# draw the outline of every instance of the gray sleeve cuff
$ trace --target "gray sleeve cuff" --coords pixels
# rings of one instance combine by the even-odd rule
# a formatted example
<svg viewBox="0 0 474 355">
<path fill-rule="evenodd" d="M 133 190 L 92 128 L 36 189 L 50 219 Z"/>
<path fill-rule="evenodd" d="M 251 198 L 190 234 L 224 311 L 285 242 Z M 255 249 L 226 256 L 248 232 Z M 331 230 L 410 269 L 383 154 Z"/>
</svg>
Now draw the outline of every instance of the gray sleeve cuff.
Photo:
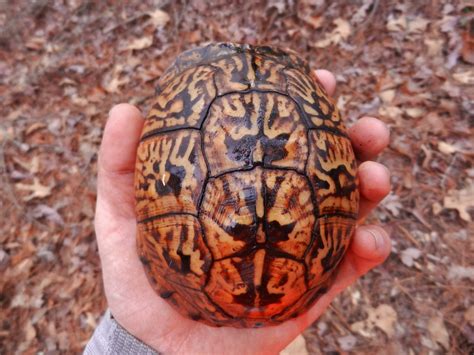
<svg viewBox="0 0 474 355">
<path fill-rule="evenodd" d="M 134 354 L 157 355 L 158 353 L 150 347 L 133 336 L 129 333 L 113 319 L 109 311 L 107 311 L 88 343 L 84 351 L 84 355 L 93 355 L 112 354 L 123 355 Z"/>
</svg>

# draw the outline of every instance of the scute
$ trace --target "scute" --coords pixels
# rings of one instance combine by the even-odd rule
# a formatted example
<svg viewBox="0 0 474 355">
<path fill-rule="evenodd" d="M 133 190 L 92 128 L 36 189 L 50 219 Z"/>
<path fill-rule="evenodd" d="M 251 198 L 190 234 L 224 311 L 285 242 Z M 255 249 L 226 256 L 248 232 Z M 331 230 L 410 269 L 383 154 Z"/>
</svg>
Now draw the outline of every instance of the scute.
<svg viewBox="0 0 474 355">
<path fill-rule="evenodd" d="M 282 50 L 266 46 L 253 47 L 245 44 L 225 43 L 212 43 L 208 45 L 188 50 L 180 54 L 169 68 L 164 72 L 159 81 L 157 91 L 158 94 L 173 79 L 185 70 L 202 65 L 210 64 L 214 64 L 226 58 L 233 57 L 248 58 L 246 65 L 249 71 L 252 71 L 252 67 L 251 56 L 240 56 L 243 54 L 250 54 L 257 58 L 257 68 L 260 66 L 258 61 L 267 61 L 273 63 L 279 68 L 297 68 L 301 70 L 306 74 L 310 75 L 311 71 L 307 63 L 298 57 L 297 53 L 289 49 Z M 281 84 L 275 81 L 275 85 L 272 89 L 279 86 Z M 257 75 L 255 76 L 265 77 L 265 75 Z"/>
<path fill-rule="evenodd" d="M 331 273 L 340 262 L 350 243 L 350 238 L 355 228 L 355 219 L 339 216 L 332 216 L 325 218 L 319 218 L 316 224 L 314 241 L 306 257 L 306 262 L 308 266 L 308 276 L 309 288 L 315 288 L 321 285 L 330 277 Z"/>
<path fill-rule="evenodd" d="M 202 231 L 199 221 L 196 217 L 188 215 L 173 215 L 171 216 L 164 216 L 139 224 L 138 243 L 140 247 L 140 254 L 142 262 L 149 265 L 160 273 L 158 270 L 167 270 L 166 275 L 161 276 L 166 279 L 171 283 L 178 284 L 188 288 L 198 290 L 204 285 L 212 260 L 208 249 L 203 240 Z"/>
<path fill-rule="evenodd" d="M 270 255 L 279 256 L 295 259 L 302 259 L 311 240 L 312 231 L 315 223 L 314 207 L 311 200 L 311 188 L 305 176 L 293 171 L 277 170 L 268 170 L 258 167 L 252 170 L 226 174 L 217 178 L 213 178 L 208 182 L 200 212 L 200 217 L 205 233 L 208 246 L 215 261 L 235 255 L 242 255 L 247 254 L 258 248 L 265 248 Z"/>
<path fill-rule="evenodd" d="M 227 313 L 233 317 L 238 318 L 245 317 L 252 324 L 268 321 L 273 316 L 282 312 L 304 294 L 306 290 L 304 279 L 304 264 L 285 258 L 275 258 L 268 255 L 265 250 L 260 249 L 245 257 L 236 257 L 217 261 L 211 271 L 210 279 L 205 289 L 210 298 L 216 303 Z"/>
<path fill-rule="evenodd" d="M 259 163 L 265 167 L 288 168 L 303 172 L 308 153 L 307 130 L 301 117 L 293 101 L 286 96 L 274 93 L 261 93 L 253 91 L 245 94 L 232 94 L 216 99 L 211 108 L 203 128 L 204 148 L 209 163 L 210 175 L 214 176 L 237 169 L 248 169 Z"/>
<path fill-rule="evenodd" d="M 359 195 L 357 185 L 357 168 L 353 153 L 351 144 L 348 138 L 338 136 L 338 135 L 320 130 L 311 130 L 309 133 L 309 139 L 310 153 L 307 166 L 307 174 L 313 186 L 319 208 L 319 214 L 322 215 L 342 213 L 355 219 L 358 211 Z"/>
<path fill-rule="evenodd" d="M 198 131 L 188 129 L 166 133 L 140 143 L 137 153 L 137 163 L 135 176 L 136 208 L 137 214 L 140 219 L 171 213 L 186 213 L 197 214 L 199 200 L 206 176 L 207 169 L 201 149 L 201 137 Z"/>
<path fill-rule="evenodd" d="M 339 110 L 331 98 L 327 94 L 322 86 L 317 84 L 317 76 L 305 74 L 296 69 L 288 69 L 284 71 L 287 78 L 288 94 L 298 103 L 308 120 L 308 123 L 312 128 L 327 129 L 334 131 L 342 135 L 343 131 Z"/>
<path fill-rule="evenodd" d="M 356 161 L 338 109 L 307 64 L 295 52 L 263 46 L 217 43 L 183 52 L 159 79 L 156 96 L 146 119 L 137 153 L 135 179 L 138 253 L 152 288 L 181 314 L 212 326 L 255 327 L 279 324 L 308 310 L 331 285 L 350 242 L 357 219 L 359 199 Z"/>
<path fill-rule="evenodd" d="M 196 68 L 191 68 L 176 76 L 157 96 L 153 103 L 144 125 L 142 137 L 146 137 L 151 136 L 156 133 L 179 128 L 198 128 L 206 115 L 209 107 L 216 94 L 215 86 L 213 81 L 214 73 L 212 68 L 205 66 L 201 66 Z"/>
</svg>

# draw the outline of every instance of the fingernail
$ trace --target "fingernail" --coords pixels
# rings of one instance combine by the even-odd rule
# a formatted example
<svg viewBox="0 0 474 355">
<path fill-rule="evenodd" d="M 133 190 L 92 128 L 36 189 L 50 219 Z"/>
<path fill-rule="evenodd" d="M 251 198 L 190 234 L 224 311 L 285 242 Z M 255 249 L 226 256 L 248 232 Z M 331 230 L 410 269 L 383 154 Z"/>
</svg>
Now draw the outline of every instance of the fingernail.
<svg viewBox="0 0 474 355">
<path fill-rule="evenodd" d="M 383 235 L 381 235 L 380 231 L 373 229 L 369 229 L 371 228 L 367 229 L 368 233 L 373 237 L 375 245 L 375 249 L 378 250 L 384 249 L 385 243 L 385 239 Z"/>
</svg>

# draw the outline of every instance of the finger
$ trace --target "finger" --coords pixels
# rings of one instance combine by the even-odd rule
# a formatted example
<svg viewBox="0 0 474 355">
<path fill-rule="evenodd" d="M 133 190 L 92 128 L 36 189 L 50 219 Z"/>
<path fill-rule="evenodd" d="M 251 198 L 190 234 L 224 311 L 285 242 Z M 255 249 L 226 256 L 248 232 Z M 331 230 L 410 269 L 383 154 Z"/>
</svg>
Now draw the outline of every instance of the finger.
<svg viewBox="0 0 474 355">
<path fill-rule="evenodd" d="M 110 112 L 104 132 L 99 154 L 99 174 L 103 172 L 115 174 L 126 174 L 134 171 L 134 167 L 136 155 L 136 150 L 138 145 L 143 124 L 143 118 L 139 110 L 134 106 L 127 104 L 120 104 L 113 107 Z"/>
<path fill-rule="evenodd" d="M 98 170 L 98 187 L 96 227 L 101 227 L 97 225 L 102 221 L 134 218 L 134 188 L 133 184 L 136 153 L 144 120 L 139 110 L 133 106 L 128 104 L 119 104 L 110 111 L 104 132 L 99 153 Z"/>
<path fill-rule="evenodd" d="M 379 163 L 371 161 L 365 161 L 358 168 L 360 198 L 359 215 L 359 219 L 363 219 L 373 209 L 388 195 L 391 189 L 390 174 L 389 170 L 383 165 Z"/>
<path fill-rule="evenodd" d="M 371 268 L 383 262 L 388 256 L 391 250 L 391 243 L 389 235 L 381 226 L 375 225 L 365 225 L 357 228 L 355 232 L 350 247 L 350 251 L 357 257 L 355 265 L 359 276 L 364 274 Z"/>
<path fill-rule="evenodd" d="M 329 71 L 324 69 L 320 69 L 314 71 L 315 74 L 320 83 L 321 83 L 328 94 L 328 95 L 332 96 L 334 94 L 336 86 L 336 81 L 335 76 Z"/>
<path fill-rule="evenodd" d="M 372 159 L 379 154 L 382 150 L 388 146 L 390 133 L 388 127 L 381 121 L 372 117 L 363 117 L 347 130 L 352 143 L 357 158 L 363 161 Z"/>
</svg>

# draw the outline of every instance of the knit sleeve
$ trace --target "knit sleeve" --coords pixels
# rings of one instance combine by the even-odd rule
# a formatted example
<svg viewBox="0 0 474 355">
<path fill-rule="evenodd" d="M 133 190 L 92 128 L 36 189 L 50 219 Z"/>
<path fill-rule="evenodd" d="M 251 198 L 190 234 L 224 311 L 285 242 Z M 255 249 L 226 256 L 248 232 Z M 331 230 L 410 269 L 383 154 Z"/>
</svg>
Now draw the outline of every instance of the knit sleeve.
<svg viewBox="0 0 474 355">
<path fill-rule="evenodd" d="M 158 353 L 150 347 L 133 336 L 114 320 L 109 311 L 107 311 L 96 330 L 95 330 L 84 351 L 84 355 L 99 355 L 110 354 L 125 355 L 132 354 L 157 355 Z"/>
</svg>

